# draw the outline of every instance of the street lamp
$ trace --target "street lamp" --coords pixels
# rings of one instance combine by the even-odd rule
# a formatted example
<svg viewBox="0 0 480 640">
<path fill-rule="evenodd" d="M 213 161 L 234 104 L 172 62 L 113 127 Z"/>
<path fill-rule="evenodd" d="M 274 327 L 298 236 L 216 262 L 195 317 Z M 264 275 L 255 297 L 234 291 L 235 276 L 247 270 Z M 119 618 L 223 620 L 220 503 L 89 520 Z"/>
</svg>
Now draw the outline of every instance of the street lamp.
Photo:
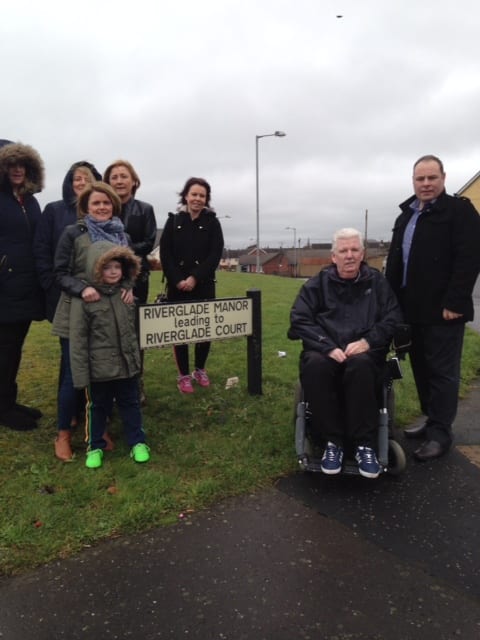
<svg viewBox="0 0 480 640">
<path fill-rule="evenodd" d="M 286 133 L 281 131 L 275 131 L 274 133 L 270 134 L 255 135 L 256 164 L 256 241 L 257 245 L 256 268 L 256 273 L 260 273 L 260 236 L 259 213 L 259 158 L 258 147 L 259 139 L 266 137 L 282 137 L 286 136 Z"/>
<path fill-rule="evenodd" d="M 297 276 L 297 258 L 296 237 L 296 233 L 297 229 L 294 227 L 287 226 L 285 229 L 294 231 L 293 232 L 293 238 L 294 258 L 294 268 L 293 273 L 295 279 Z"/>
</svg>

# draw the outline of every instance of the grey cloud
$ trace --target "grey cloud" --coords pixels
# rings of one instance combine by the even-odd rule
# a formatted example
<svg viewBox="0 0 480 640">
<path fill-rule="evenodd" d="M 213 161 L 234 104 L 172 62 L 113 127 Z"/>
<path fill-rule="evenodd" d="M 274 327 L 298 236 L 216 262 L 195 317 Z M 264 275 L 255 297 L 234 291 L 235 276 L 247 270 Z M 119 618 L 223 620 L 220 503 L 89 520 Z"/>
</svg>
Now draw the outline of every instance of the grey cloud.
<svg viewBox="0 0 480 640">
<path fill-rule="evenodd" d="M 154 204 L 160 226 L 176 203 L 178 190 L 189 175 L 204 175 L 212 184 L 213 202 L 219 214 L 232 216 L 222 220 L 228 247 L 245 247 L 255 235 L 255 136 L 283 129 L 288 137 L 262 139 L 259 144 L 261 236 L 262 244 L 292 246 L 292 232 L 284 227 L 295 226 L 302 241 L 329 240 L 335 227 L 348 225 L 363 228 L 366 208 L 369 212 L 369 236 L 388 240 L 398 204 L 411 193 L 410 174 L 414 159 L 425 153 L 436 153 L 445 160 L 448 190 L 455 191 L 480 169 L 480 145 L 475 134 L 480 98 L 476 67 L 480 51 L 476 19 L 479 9 L 473 0 L 389 3 L 376 0 L 329 2 L 310 0 L 179 1 L 173 5 L 144 0 L 111 4 L 86 0 L 73 11 L 59 0 L 45 0 L 28 8 L 12 4 L 3 9 L 0 36 L 2 59 L 1 136 L 31 144 L 43 155 L 47 171 L 47 187 L 40 197 L 42 204 L 59 197 L 64 173 L 71 162 L 85 157 L 101 170 L 116 157 L 126 157 L 136 166 L 143 183 L 138 196 Z"/>
</svg>

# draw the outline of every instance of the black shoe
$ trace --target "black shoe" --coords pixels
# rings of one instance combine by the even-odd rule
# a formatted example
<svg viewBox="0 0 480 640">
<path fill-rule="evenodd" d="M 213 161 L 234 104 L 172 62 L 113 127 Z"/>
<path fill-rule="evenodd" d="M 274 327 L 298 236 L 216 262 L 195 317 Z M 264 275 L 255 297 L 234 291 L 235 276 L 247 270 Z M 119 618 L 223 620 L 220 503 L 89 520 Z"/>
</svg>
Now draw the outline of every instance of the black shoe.
<svg viewBox="0 0 480 640">
<path fill-rule="evenodd" d="M 422 461 L 426 461 L 437 458 L 443 455 L 448 451 L 450 447 L 442 444 L 434 440 L 430 440 L 423 443 L 419 448 L 414 451 L 414 455 L 417 460 Z"/>
<path fill-rule="evenodd" d="M 43 414 L 40 410 L 20 404 L 16 403 L 14 407 L 15 410 L 21 413 L 28 415 L 36 420 L 40 419 L 43 415 Z"/>
<path fill-rule="evenodd" d="M 0 414 L 0 424 L 11 429 L 18 431 L 27 431 L 35 429 L 38 427 L 36 420 L 31 416 L 24 412 L 19 411 L 14 407 L 6 411 L 5 411 Z"/>
<path fill-rule="evenodd" d="M 406 438 L 411 439 L 415 439 L 424 438 L 426 435 L 426 424 L 422 424 L 404 429 L 403 433 Z"/>
</svg>

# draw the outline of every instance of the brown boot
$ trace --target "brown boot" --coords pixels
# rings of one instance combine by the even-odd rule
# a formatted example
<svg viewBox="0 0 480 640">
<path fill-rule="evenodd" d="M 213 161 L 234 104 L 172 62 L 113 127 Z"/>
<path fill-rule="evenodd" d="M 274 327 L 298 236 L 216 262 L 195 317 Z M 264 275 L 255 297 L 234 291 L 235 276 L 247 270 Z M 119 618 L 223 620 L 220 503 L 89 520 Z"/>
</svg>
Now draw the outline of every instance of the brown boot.
<svg viewBox="0 0 480 640">
<path fill-rule="evenodd" d="M 113 450 L 115 445 L 107 431 L 105 431 L 102 436 L 106 443 L 106 445 L 104 450 L 107 451 L 111 451 Z"/>
<path fill-rule="evenodd" d="M 71 447 L 71 432 L 68 430 L 59 430 L 56 438 L 54 443 L 55 449 L 55 456 L 59 459 L 65 462 L 70 462 L 73 458 L 73 453 Z"/>
</svg>

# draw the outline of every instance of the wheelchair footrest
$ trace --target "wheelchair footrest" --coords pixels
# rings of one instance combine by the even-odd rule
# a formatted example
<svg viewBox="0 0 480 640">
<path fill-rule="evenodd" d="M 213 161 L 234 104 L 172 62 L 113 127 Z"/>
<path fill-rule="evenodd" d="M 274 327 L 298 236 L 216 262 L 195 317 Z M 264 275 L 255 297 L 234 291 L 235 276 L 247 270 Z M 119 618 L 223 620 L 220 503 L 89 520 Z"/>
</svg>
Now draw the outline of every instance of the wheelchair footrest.
<svg viewBox="0 0 480 640">
<path fill-rule="evenodd" d="M 313 458 L 305 454 L 298 457 L 298 462 L 300 467 L 303 471 L 315 473 L 322 473 L 321 464 L 321 458 Z M 359 473 L 358 466 L 355 460 L 345 459 L 342 467 L 341 474 L 350 475 L 360 475 Z M 387 471 L 386 465 L 380 463 L 381 469 L 381 474 Z"/>
<path fill-rule="evenodd" d="M 342 473 L 349 475 L 359 475 L 358 466 L 358 465 L 355 460 L 347 459 L 344 462 L 342 469 Z"/>
</svg>

